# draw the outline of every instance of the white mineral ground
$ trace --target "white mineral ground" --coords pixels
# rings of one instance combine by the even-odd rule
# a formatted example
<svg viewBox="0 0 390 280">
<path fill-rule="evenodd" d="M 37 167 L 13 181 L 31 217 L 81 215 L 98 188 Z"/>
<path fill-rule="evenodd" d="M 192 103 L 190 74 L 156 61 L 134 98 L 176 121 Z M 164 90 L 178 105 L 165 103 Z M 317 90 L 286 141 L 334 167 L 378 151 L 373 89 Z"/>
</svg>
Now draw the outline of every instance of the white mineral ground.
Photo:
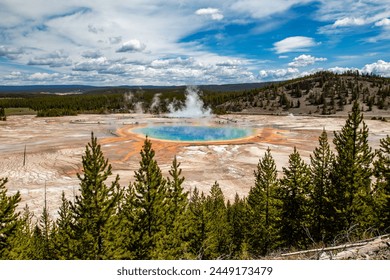
<svg viewBox="0 0 390 280">
<path fill-rule="evenodd" d="M 134 181 L 134 171 L 138 169 L 143 138 L 131 132 L 131 128 L 148 124 L 172 124 L 179 123 L 221 125 L 232 125 L 257 128 L 257 132 L 253 137 L 231 142 L 201 143 L 186 143 L 152 140 L 153 147 L 156 152 L 156 159 L 165 176 L 167 176 L 173 157 L 177 156 L 186 179 L 183 185 L 187 191 L 196 187 L 201 191 L 208 193 L 213 183 L 218 180 L 226 198 L 232 200 L 237 192 L 241 196 L 247 195 L 250 188 L 254 183 L 254 171 L 259 160 L 269 146 L 276 162 L 280 177 L 282 168 L 287 165 L 289 156 L 295 145 L 305 162 L 309 162 L 309 156 L 318 144 L 318 138 L 324 127 L 328 133 L 330 143 L 332 143 L 333 131 L 339 131 L 345 123 L 345 118 L 336 118 L 295 116 L 274 116 L 228 115 L 197 120 L 170 118 L 139 114 L 126 114 L 124 115 L 84 115 L 55 118 L 37 118 L 33 116 L 9 116 L 6 122 L 0 122 L 0 178 L 7 177 L 9 181 L 6 186 L 10 194 L 20 191 L 22 198 L 19 208 L 21 210 L 27 204 L 37 217 L 41 213 L 44 203 L 44 191 L 46 185 L 47 193 L 47 205 L 52 217 L 56 219 L 62 191 L 70 199 L 78 193 L 79 185 L 77 174 L 82 172 L 81 158 L 93 130 L 98 139 L 105 156 L 113 166 L 113 176 L 119 173 L 121 186 L 127 186 Z M 366 119 L 370 131 L 369 142 L 373 149 L 379 148 L 379 140 L 390 133 L 390 123 Z M 26 150 L 25 166 L 23 165 L 25 146 Z"/>
</svg>

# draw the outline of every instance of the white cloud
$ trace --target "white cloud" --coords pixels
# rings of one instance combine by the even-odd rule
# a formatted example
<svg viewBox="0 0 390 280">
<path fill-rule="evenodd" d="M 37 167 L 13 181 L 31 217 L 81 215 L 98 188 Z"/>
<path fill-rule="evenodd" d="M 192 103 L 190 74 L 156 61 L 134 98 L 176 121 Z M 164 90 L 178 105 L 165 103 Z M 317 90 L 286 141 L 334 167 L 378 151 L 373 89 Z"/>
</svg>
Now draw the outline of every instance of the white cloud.
<svg viewBox="0 0 390 280">
<path fill-rule="evenodd" d="M 386 77 L 390 77 L 390 62 L 387 62 L 382 60 L 378 60 L 377 62 L 371 64 L 367 64 L 363 67 L 361 71 L 365 73 L 370 73 Z"/>
<path fill-rule="evenodd" d="M 354 26 L 358 26 L 365 25 L 367 22 L 367 20 L 362 18 L 348 17 L 347 17 L 340 19 L 336 20 L 334 24 L 331 26 L 336 27 L 343 27 Z"/>
<path fill-rule="evenodd" d="M 209 16 L 214 20 L 222 20 L 224 17 L 222 13 L 221 13 L 219 9 L 213 8 L 201 8 L 203 9 L 198 9 L 194 14 L 203 16 L 201 15 Z"/>
<path fill-rule="evenodd" d="M 321 61 L 325 61 L 328 59 L 326 58 L 319 58 L 304 54 L 294 58 L 292 63 L 287 64 L 291 67 L 305 67 L 311 65 L 312 65 L 316 62 Z"/>
<path fill-rule="evenodd" d="M 46 54 L 32 58 L 28 61 L 27 65 L 46 65 L 50 67 L 59 67 L 68 66 L 72 65 L 72 61 L 66 53 L 62 50 L 59 50 L 52 53 Z"/>
<path fill-rule="evenodd" d="M 300 75 L 300 71 L 296 68 L 288 68 L 286 69 L 267 70 L 263 70 L 259 71 L 259 76 L 261 79 L 262 80 L 282 80 L 294 78 L 298 77 Z"/>
<path fill-rule="evenodd" d="M 389 18 L 385 18 L 381 20 L 376 22 L 375 25 L 376 26 L 390 26 L 390 20 Z"/>
<path fill-rule="evenodd" d="M 359 72 L 361 71 L 357 68 L 343 67 L 335 66 L 337 67 L 328 68 L 327 70 L 335 73 L 340 74 L 344 73 L 348 71 L 359 71 Z"/>
<path fill-rule="evenodd" d="M 116 51 L 119 52 L 141 52 L 145 50 L 146 49 L 146 45 L 141 42 L 137 39 L 133 39 L 131 40 L 126 42 Z"/>
<path fill-rule="evenodd" d="M 289 37 L 278 42 L 274 43 L 274 49 L 278 54 L 283 53 L 301 51 L 305 50 L 310 47 L 317 45 L 317 44 L 313 38 L 301 36 L 296 36 L 292 37 Z"/>
<path fill-rule="evenodd" d="M 3 46 L 5 45 L 1 45 L 0 48 L 0 57 L 5 57 L 11 59 L 16 59 L 19 55 L 23 53 L 22 49 L 18 48 Z"/>
<path fill-rule="evenodd" d="M 51 73 L 46 73 L 36 72 L 38 73 L 31 74 L 28 78 L 29 80 L 34 81 L 43 81 L 47 80 L 50 81 L 59 77 L 59 74 L 57 73 L 49 74 Z"/>
</svg>

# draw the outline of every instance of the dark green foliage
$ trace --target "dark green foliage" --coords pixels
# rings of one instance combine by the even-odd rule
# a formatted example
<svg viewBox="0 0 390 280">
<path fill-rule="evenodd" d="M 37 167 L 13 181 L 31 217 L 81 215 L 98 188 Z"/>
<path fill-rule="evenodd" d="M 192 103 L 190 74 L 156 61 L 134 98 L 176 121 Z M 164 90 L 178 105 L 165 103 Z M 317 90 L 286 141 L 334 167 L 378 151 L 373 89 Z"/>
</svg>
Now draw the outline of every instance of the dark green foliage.
<svg viewBox="0 0 390 280">
<path fill-rule="evenodd" d="M 156 246 L 157 237 L 160 236 L 166 225 L 167 219 L 167 213 L 168 207 L 166 198 L 167 196 L 167 188 L 166 181 L 163 177 L 160 169 L 154 157 L 155 153 L 150 140 L 146 139 L 140 154 L 141 154 L 140 168 L 135 173 L 135 181 L 133 185 L 134 191 L 134 197 L 130 200 L 134 214 L 133 232 L 136 234 L 136 240 L 137 246 L 135 249 L 135 257 L 139 259 L 151 259 Z"/>
<path fill-rule="evenodd" d="M 248 253 L 253 256 L 262 256 L 267 254 L 271 250 L 275 249 L 278 245 L 277 241 L 279 237 L 278 227 L 279 223 L 281 202 L 278 197 L 278 193 L 280 190 L 279 180 L 277 178 L 277 174 L 275 162 L 272 157 L 270 149 L 268 148 L 264 156 L 259 162 L 257 166 L 257 170 L 254 171 L 255 179 L 255 185 L 250 189 L 247 201 L 248 207 L 248 216 L 249 220 L 247 237 L 248 247 Z"/>
<path fill-rule="evenodd" d="M 178 259 L 182 257 L 190 257 L 187 253 L 189 248 L 188 241 L 188 235 L 184 226 L 186 222 L 186 212 L 188 204 L 188 193 L 184 191 L 182 184 L 185 178 L 181 176 L 180 162 L 178 164 L 176 157 L 174 157 L 167 181 L 166 206 L 165 219 L 165 225 L 159 236 L 153 258 L 158 259 Z"/>
<path fill-rule="evenodd" d="M 187 233 L 189 237 L 189 253 L 196 259 L 202 259 L 204 255 L 204 245 L 206 238 L 206 221 L 207 223 L 205 204 L 206 198 L 203 192 L 201 194 L 196 187 L 191 194 L 188 207 L 188 211 L 186 211 L 186 221 L 184 225 L 187 229 Z"/>
<path fill-rule="evenodd" d="M 15 234 L 17 229 L 18 222 L 18 218 L 19 214 L 15 210 L 21 198 L 19 192 L 12 196 L 7 196 L 7 190 L 5 186 L 7 182 L 7 178 L 2 178 L 0 181 L 0 259 L 4 259 L 9 255 L 9 251 L 12 250 L 11 241 Z"/>
<path fill-rule="evenodd" d="M 309 230 L 311 227 L 312 220 L 311 213 L 311 202 L 309 198 L 312 189 L 311 180 L 311 175 L 309 167 L 301 158 L 296 148 L 294 148 L 294 152 L 289 157 L 289 163 L 288 167 L 283 167 L 284 176 L 281 180 L 280 198 L 282 202 L 281 222 L 280 231 L 281 239 L 283 246 L 288 247 L 302 248 L 308 245 L 310 236 Z"/>
<path fill-rule="evenodd" d="M 211 188 L 209 196 L 207 196 L 205 204 L 206 218 L 205 230 L 206 232 L 206 239 L 204 242 L 204 255 L 201 259 L 225 259 L 229 258 L 231 254 L 230 249 L 231 244 L 229 222 L 228 224 L 227 208 L 225 204 L 225 199 L 222 191 L 218 183 L 216 181 Z"/>
<path fill-rule="evenodd" d="M 230 252 L 231 250 L 231 259 L 245 259 L 249 258 L 248 253 L 248 244 L 246 238 L 249 226 L 251 222 L 248 217 L 248 213 L 246 199 L 241 199 L 237 193 L 233 204 L 230 204 L 230 201 L 228 201 L 227 208 L 228 221 L 230 229 L 231 241 Z"/>
<path fill-rule="evenodd" d="M 74 218 L 73 214 L 71 210 L 71 206 L 70 202 L 66 198 L 63 191 L 61 198 L 61 205 L 58 212 L 59 216 L 55 223 L 55 227 L 53 231 L 54 254 L 56 259 L 63 260 L 71 259 L 75 258 L 74 252 L 75 242 L 76 237 L 73 230 Z"/>
<path fill-rule="evenodd" d="M 371 180 L 372 170 L 371 165 L 373 158 L 373 154 L 368 144 L 368 129 L 363 120 L 363 116 L 360 111 L 359 103 L 355 101 L 351 112 L 344 126 L 340 132 L 335 132 L 333 141 L 335 145 L 336 154 L 332 179 L 333 188 L 331 193 L 331 197 L 334 209 L 333 213 L 329 213 L 334 220 L 333 229 L 338 232 L 357 226 L 361 230 L 366 229 L 369 224 L 372 223 L 373 215 L 372 209 Z"/>
<path fill-rule="evenodd" d="M 80 195 L 75 196 L 75 202 L 70 205 L 74 221 L 72 228 L 74 232 L 75 245 L 74 257 L 80 259 L 104 259 L 107 246 L 106 241 L 111 232 L 114 228 L 110 221 L 116 213 L 116 207 L 121 196 L 121 192 L 119 184 L 119 179 L 118 175 L 109 187 L 105 182 L 112 173 L 112 168 L 104 157 L 96 138 L 91 134 L 91 141 L 86 147 L 85 155 L 82 157 L 83 169 L 83 174 L 77 174 L 80 181 Z"/>
<path fill-rule="evenodd" d="M 319 138 L 319 146 L 313 151 L 313 155 L 310 155 L 311 164 L 310 166 L 313 190 L 311 195 L 313 208 L 313 225 L 311 229 L 311 233 L 313 238 L 316 242 L 329 240 L 333 237 L 328 234 L 331 230 L 333 221 L 329 215 L 332 211 L 332 202 L 330 196 L 332 185 L 331 177 L 333 168 L 334 159 L 334 155 L 329 146 L 327 133 L 324 129 Z"/>
</svg>

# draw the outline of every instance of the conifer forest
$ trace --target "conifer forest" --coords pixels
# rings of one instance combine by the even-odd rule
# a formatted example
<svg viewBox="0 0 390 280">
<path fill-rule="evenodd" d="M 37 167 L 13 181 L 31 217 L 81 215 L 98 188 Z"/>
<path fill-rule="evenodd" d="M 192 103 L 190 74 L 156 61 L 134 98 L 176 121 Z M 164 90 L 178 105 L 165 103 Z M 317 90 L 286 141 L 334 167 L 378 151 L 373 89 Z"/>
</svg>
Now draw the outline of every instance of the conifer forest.
<svg viewBox="0 0 390 280">
<path fill-rule="evenodd" d="M 82 172 L 77 174 L 79 181 L 79 192 L 73 197 L 62 196 L 57 220 L 50 216 L 45 205 L 41 216 L 35 220 L 27 205 L 21 212 L 15 210 L 22 199 L 19 192 L 13 195 L 7 194 L 7 178 L 0 179 L 0 259 L 54 259 L 59 260 L 146 259 L 253 259 L 266 258 L 276 252 L 305 249 L 319 246 L 340 244 L 346 241 L 388 233 L 390 229 L 390 136 L 380 140 L 380 148 L 374 151 L 370 146 L 368 140 L 369 127 L 365 124 L 359 104 L 356 100 L 342 129 L 334 133 L 332 150 L 328 138 L 328 132 L 324 130 L 319 136 L 317 145 L 310 156 L 310 163 L 305 163 L 296 148 L 290 155 L 287 164 L 279 175 L 270 148 L 259 160 L 256 168 L 253 172 L 253 183 L 246 198 L 236 195 L 234 201 L 227 201 L 217 180 L 210 188 L 209 194 L 195 190 L 184 191 L 180 163 L 174 156 L 168 176 L 164 177 L 156 160 L 152 143 L 147 137 L 140 152 L 139 169 L 135 172 L 133 181 L 124 186 L 120 184 L 93 133 L 82 157 Z"/>
</svg>

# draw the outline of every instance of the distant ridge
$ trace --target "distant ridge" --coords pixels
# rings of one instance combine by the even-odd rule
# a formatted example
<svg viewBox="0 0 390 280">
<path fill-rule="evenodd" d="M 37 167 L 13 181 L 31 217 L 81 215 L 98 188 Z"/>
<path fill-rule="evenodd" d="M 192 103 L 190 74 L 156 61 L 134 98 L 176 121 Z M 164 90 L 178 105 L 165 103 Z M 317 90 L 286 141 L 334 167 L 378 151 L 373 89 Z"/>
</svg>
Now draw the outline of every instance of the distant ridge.
<svg viewBox="0 0 390 280">
<path fill-rule="evenodd" d="M 184 88 L 186 85 L 178 86 L 162 86 L 144 85 L 130 86 L 126 85 L 116 86 L 100 86 L 78 85 L 34 85 L 12 86 L 0 85 L 0 93 L 39 93 L 43 92 L 48 93 L 83 92 L 86 92 L 96 90 L 113 89 L 117 88 L 138 89 L 151 89 L 155 90 L 162 89 L 177 89 Z M 264 83 L 253 83 L 233 84 L 211 85 L 198 85 L 199 88 L 203 90 L 227 92 L 232 91 L 239 91 L 265 87 L 271 83 L 268 82 Z"/>
</svg>

